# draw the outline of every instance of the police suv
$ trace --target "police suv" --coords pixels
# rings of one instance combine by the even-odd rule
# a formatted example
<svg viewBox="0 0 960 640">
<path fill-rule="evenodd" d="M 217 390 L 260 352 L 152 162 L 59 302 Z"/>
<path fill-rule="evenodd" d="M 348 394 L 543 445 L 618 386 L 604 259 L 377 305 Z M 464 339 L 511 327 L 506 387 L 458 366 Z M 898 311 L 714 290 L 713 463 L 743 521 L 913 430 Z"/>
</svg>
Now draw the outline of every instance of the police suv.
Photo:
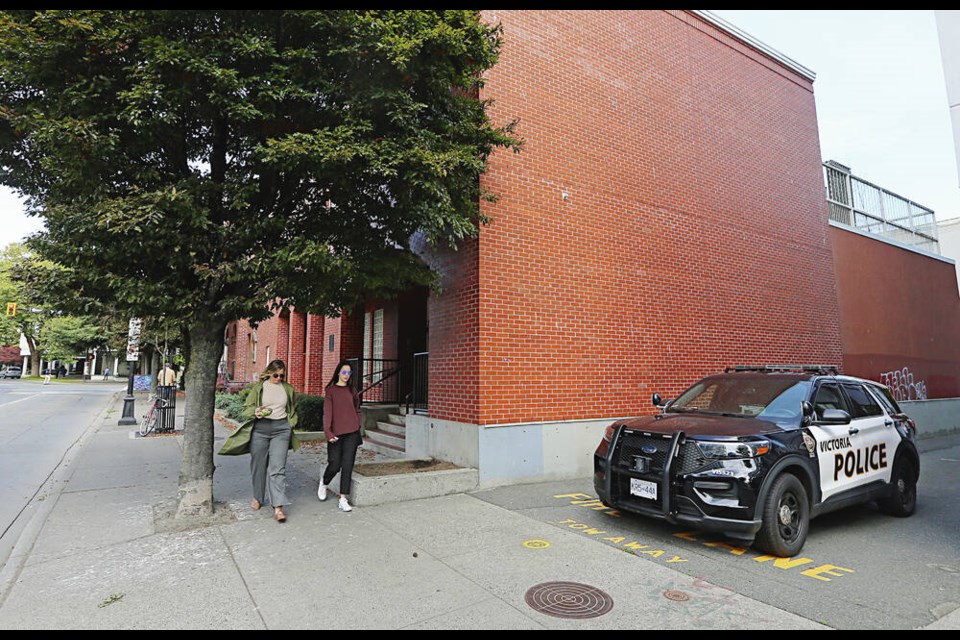
<svg viewBox="0 0 960 640">
<path fill-rule="evenodd" d="M 883 512 L 903 518 L 915 513 L 919 467 L 915 422 L 903 413 L 887 386 L 868 380 L 839 374 L 835 367 L 819 366 L 728 367 L 725 372 L 700 379 L 675 399 L 665 402 L 655 393 L 652 399 L 660 414 L 617 422 L 608 426 L 594 456 L 594 484 L 600 500 L 609 507 L 719 533 L 770 554 L 785 557 L 796 555 L 803 547 L 812 517 L 850 505 L 874 501 Z"/>
</svg>

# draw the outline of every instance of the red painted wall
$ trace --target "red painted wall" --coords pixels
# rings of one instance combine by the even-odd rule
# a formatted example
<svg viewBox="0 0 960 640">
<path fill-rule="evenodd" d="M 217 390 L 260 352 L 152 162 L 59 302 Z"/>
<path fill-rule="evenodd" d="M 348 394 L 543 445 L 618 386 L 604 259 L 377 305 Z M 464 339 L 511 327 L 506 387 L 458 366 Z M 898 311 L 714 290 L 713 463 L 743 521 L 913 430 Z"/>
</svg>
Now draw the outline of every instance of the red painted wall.
<svg viewBox="0 0 960 640">
<path fill-rule="evenodd" d="M 482 184 L 501 198 L 483 209 L 492 219 L 475 242 L 438 259 L 449 288 L 430 303 L 430 416 L 483 424 L 607 417 L 649 412 L 651 391 L 673 396 L 695 378 L 736 363 L 842 363 L 838 309 L 823 187 L 814 99 L 811 82 L 684 11 L 484 11 L 485 19 L 503 24 L 505 42 L 500 62 L 488 74 L 481 98 L 494 100 L 490 117 L 500 125 L 517 118 L 526 145 L 521 153 L 495 152 Z M 810 291 L 821 292 L 816 304 L 810 304 Z"/>
<path fill-rule="evenodd" d="M 960 299 L 957 295 L 957 277 L 954 265 L 837 227 L 831 227 L 830 236 L 836 262 L 845 368 L 843 372 L 880 381 L 890 385 L 900 400 L 929 399 L 960 396 Z"/>
</svg>

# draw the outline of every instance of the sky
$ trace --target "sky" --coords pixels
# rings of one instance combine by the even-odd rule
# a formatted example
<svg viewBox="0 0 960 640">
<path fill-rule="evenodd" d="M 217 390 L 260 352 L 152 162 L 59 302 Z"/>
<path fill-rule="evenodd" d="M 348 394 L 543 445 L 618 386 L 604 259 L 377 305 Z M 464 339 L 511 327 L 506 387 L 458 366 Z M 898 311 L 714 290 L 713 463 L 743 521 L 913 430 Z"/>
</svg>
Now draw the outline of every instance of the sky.
<svg viewBox="0 0 960 640">
<path fill-rule="evenodd" d="M 938 221 L 960 217 L 960 188 L 934 10 L 710 10 L 716 15 L 815 73 L 814 89 L 823 161 L 834 160 L 849 167 L 856 176 L 934 210 Z M 0 249 L 43 227 L 41 220 L 24 215 L 22 202 L 12 191 L 0 186 Z"/>
</svg>

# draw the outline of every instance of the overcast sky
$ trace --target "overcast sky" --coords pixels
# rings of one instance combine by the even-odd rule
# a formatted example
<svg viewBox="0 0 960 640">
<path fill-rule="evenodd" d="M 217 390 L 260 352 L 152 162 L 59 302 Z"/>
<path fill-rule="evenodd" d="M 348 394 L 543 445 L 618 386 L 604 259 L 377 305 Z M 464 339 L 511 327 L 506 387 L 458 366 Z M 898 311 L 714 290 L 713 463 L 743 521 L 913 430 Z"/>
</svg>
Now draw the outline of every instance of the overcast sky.
<svg viewBox="0 0 960 640">
<path fill-rule="evenodd" d="M 938 220 L 960 217 L 960 188 L 941 58 L 933 10 L 907 11 L 851 10 L 714 10 L 710 11 L 817 74 L 814 87 L 823 160 L 834 160 L 850 167 L 854 175 L 934 210 Z M 0 186 L 0 249 L 40 228 L 40 220 L 24 216 L 20 200 L 8 190 Z"/>
<path fill-rule="evenodd" d="M 830 10 L 710 10 L 714 14 L 816 73 L 814 91 L 823 160 L 834 160 L 849 167 L 856 176 L 934 210 L 937 220 L 960 217 L 960 183 L 934 11 Z"/>
</svg>

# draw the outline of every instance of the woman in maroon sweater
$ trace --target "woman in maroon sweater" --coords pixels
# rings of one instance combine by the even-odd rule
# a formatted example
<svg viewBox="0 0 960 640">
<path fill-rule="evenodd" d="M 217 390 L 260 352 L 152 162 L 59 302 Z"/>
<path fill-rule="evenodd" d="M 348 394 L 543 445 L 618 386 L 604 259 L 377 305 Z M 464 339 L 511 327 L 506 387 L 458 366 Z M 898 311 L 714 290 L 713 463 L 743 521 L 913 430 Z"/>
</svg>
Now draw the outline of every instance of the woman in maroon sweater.
<svg viewBox="0 0 960 640">
<path fill-rule="evenodd" d="M 340 474 L 340 486 L 339 509 L 346 512 L 353 511 L 349 501 L 353 467 L 355 462 L 357 449 L 362 442 L 360 431 L 361 422 L 360 411 L 360 400 L 352 379 L 352 367 L 348 361 L 341 361 L 335 370 L 332 379 L 325 389 L 324 404 L 324 430 L 328 447 L 328 464 L 321 478 L 318 490 L 318 499 L 322 501 L 327 500 L 327 486 L 339 472 Z"/>
</svg>

